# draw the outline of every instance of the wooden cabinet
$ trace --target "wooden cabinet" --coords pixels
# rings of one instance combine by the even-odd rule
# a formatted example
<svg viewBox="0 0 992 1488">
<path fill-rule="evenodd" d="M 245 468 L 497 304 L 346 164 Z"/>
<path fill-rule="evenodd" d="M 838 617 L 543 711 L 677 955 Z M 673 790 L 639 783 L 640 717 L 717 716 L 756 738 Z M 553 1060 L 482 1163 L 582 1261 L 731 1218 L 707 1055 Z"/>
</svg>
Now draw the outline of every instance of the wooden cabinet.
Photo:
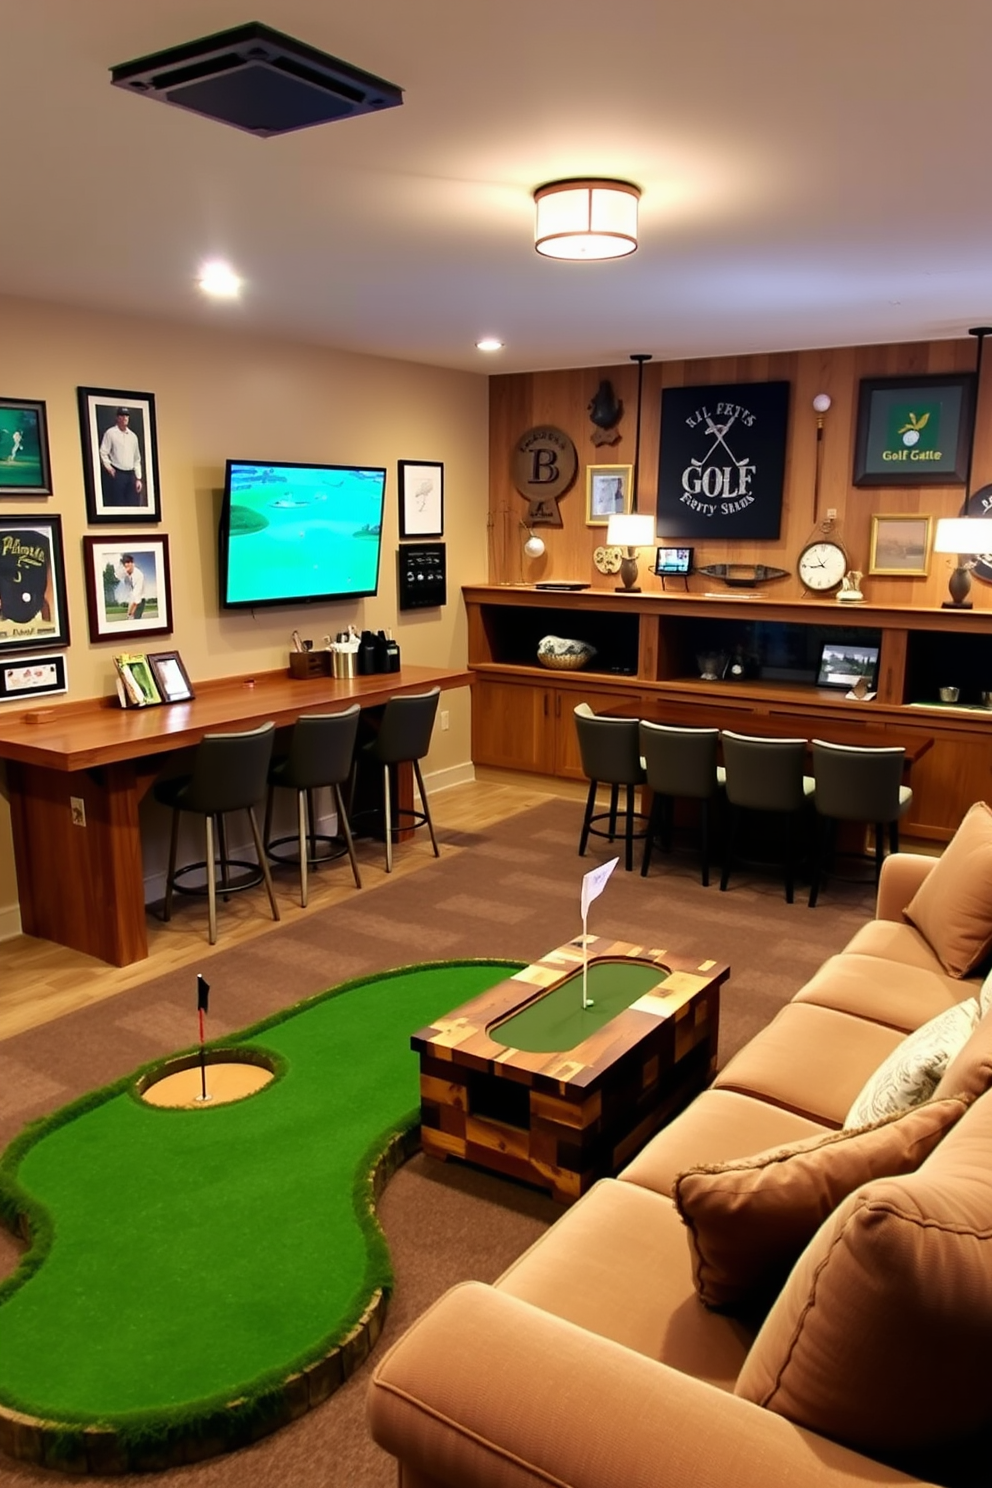
<svg viewBox="0 0 992 1488">
<path fill-rule="evenodd" d="M 913 769 L 914 802 L 904 826 L 911 835 L 946 841 L 973 800 L 992 800 L 992 709 L 981 707 L 981 694 L 992 689 L 992 612 L 868 605 L 844 607 L 830 600 L 780 601 L 666 592 L 634 595 L 595 590 L 567 593 L 507 585 L 466 587 L 470 667 L 473 672 L 473 758 L 477 763 L 582 779 L 572 712 L 580 701 L 601 712 L 621 703 L 660 704 L 672 723 L 711 707 L 714 725 L 731 721 L 746 732 L 748 716 L 773 715 L 794 719 L 797 735 L 815 736 L 817 720 L 842 718 L 846 725 L 919 732 L 935 742 Z M 847 702 L 844 691 L 816 686 L 817 665 L 823 641 L 855 641 L 879 647 L 877 696 L 870 702 Z M 584 640 L 597 650 L 590 665 L 580 673 L 551 673 L 536 662 L 537 641 L 546 633 Z M 700 674 L 703 654 L 730 655 L 740 649 L 751 659 L 745 681 L 706 680 Z M 939 703 L 940 686 L 960 688 L 958 707 Z"/>
</svg>

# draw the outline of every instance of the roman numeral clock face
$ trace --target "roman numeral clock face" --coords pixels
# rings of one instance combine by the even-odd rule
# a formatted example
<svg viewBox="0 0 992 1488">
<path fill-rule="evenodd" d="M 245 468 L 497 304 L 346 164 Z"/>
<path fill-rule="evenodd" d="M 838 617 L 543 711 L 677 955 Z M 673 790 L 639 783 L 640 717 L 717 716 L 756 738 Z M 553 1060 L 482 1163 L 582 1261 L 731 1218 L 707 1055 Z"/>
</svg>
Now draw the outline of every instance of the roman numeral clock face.
<svg viewBox="0 0 992 1488">
<path fill-rule="evenodd" d="M 816 593 L 827 592 L 839 586 L 848 568 L 846 552 L 836 542 L 821 540 L 809 544 L 799 556 L 797 567 L 799 577 L 807 590 Z"/>
</svg>

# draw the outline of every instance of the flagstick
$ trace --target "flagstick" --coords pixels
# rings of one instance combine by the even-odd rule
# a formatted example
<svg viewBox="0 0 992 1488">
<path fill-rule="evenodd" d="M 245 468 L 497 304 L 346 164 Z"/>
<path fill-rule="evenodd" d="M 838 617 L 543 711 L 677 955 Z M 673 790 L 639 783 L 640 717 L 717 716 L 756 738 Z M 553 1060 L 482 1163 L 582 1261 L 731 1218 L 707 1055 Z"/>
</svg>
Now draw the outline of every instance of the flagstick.
<svg viewBox="0 0 992 1488">
<path fill-rule="evenodd" d="M 201 1078 L 201 1094 L 200 1099 L 204 1101 L 209 1099 L 206 1084 L 206 1072 L 204 1042 L 204 1016 L 202 1008 L 198 1009 L 199 1025 L 200 1056 Z"/>
<path fill-rule="evenodd" d="M 586 1009 L 594 1005 L 594 1001 L 588 998 L 587 992 L 588 982 L 588 948 L 587 917 L 583 915 L 583 967 L 582 990 L 582 1008 Z"/>
</svg>

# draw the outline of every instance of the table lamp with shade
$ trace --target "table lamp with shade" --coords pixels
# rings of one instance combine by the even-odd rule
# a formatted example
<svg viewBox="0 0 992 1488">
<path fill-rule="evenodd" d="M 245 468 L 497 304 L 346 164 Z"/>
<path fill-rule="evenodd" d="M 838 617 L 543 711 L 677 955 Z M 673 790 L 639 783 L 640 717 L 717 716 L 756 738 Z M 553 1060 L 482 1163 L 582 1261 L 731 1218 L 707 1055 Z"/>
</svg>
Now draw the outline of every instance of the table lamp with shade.
<svg viewBox="0 0 992 1488">
<path fill-rule="evenodd" d="M 950 600 L 943 602 L 943 608 L 969 609 L 973 605 L 968 597 L 971 586 L 971 572 L 982 554 L 992 552 L 992 518 L 972 517 L 939 518 L 937 523 L 934 545 L 934 552 L 958 554 L 958 562 L 949 580 Z"/>
<path fill-rule="evenodd" d="M 625 593 L 641 593 L 636 581 L 638 575 L 637 560 L 638 549 L 652 545 L 655 540 L 655 519 L 652 514 L 618 513 L 609 516 L 607 531 L 607 545 L 624 548 L 624 553 L 619 572 L 623 582 L 616 592 Z"/>
</svg>

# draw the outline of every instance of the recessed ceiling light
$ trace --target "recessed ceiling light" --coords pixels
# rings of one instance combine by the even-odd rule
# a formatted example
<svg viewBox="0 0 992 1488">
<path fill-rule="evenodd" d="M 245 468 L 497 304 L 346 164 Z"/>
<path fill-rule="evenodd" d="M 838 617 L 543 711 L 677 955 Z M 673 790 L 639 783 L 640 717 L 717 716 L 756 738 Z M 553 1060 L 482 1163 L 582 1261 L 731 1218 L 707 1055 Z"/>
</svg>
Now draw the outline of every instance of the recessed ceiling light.
<svg viewBox="0 0 992 1488">
<path fill-rule="evenodd" d="M 484 352 L 495 352 L 503 348 L 504 343 L 496 337 L 485 337 L 475 342 L 477 349 Z"/>
<path fill-rule="evenodd" d="M 203 292 L 215 297 L 226 298 L 234 298 L 239 295 L 243 281 L 225 261 L 210 261 L 203 265 L 199 273 L 198 283 Z"/>
</svg>

